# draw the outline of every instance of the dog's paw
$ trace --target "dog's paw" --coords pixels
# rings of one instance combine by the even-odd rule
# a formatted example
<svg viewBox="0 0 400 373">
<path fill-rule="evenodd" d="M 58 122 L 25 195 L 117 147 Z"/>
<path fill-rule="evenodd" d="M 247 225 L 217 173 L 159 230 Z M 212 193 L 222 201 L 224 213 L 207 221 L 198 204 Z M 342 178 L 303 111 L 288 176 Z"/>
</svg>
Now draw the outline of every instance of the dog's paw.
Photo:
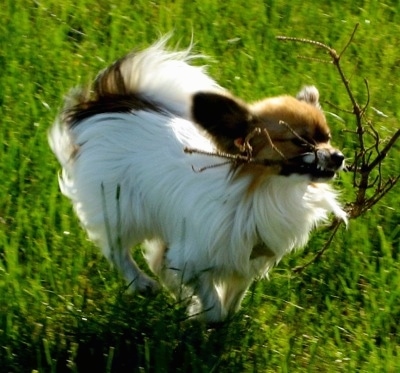
<svg viewBox="0 0 400 373">
<path fill-rule="evenodd" d="M 144 295 L 150 295 L 158 293 L 160 291 L 161 287 L 158 282 L 146 276 L 140 276 L 142 277 L 136 279 L 130 283 L 128 287 L 128 291 L 132 293 L 138 293 Z"/>
</svg>

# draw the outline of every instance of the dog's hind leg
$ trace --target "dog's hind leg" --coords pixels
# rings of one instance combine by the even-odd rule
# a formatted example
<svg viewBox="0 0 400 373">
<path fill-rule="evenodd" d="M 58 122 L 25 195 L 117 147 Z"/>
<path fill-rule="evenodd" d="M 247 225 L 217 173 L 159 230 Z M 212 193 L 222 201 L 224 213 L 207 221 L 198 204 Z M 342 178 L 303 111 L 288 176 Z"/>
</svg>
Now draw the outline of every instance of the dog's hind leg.
<svg viewBox="0 0 400 373">
<path fill-rule="evenodd" d="M 143 293 L 154 292 L 158 290 L 159 286 L 157 282 L 148 276 L 139 268 L 137 264 L 132 257 L 129 249 L 121 248 L 115 250 L 109 250 L 109 254 L 106 255 L 109 260 L 119 271 L 124 277 L 128 285 L 128 290 L 131 292 L 136 292 Z"/>
<path fill-rule="evenodd" d="M 180 260 L 183 249 L 179 246 L 173 245 L 168 248 L 162 240 L 150 240 L 145 242 L 146 252 L 146 257 L 150 267 L 160 278 L 165 286 L 175 295 L 176 299 L 183 302 L 187 302 L 188 306 L 188 313 L 191 317 L 213 323 L 221 322 L 227 316 L 221 306 L 221 301 L 216 286 L 214 268 L 208 268 L 200 270 L 192 263 L 186 263 L 182 264 Z"/>
<path fill-rule="evenodd" d="M 101 183 L 101 194 L 102 204 L 97 206 L 96 214 L 91 214 L 97 217 L 91 225 L 89 230 L 89 237 L 101 248 L 104 255 L 109 261 L 124 277 L 128 285 L 128 292 L 135 292 L 146 293 L 153 292 L 159 289 L 158 283 L 143 272 L 132 257 L 131 253 L 131 249 L 136 245 L 143 240 L 143 232 L 136 228 L 132 217 L 127 208 L 131 204 L 130 199 L 130 195 L 118 185 L 115 189 L 112 187 L 105 188 Z"/>
<path fill-rule="evenodd" d="M 136 243 L 126 237 L 122 236 L 122 239 L 110 239 L 111 234 L 104 234 L 104 230 L 100 230 L 101 234 L 91 237 L 96 244 L 102 249 L 103 254 L 125 279 L 127 283 L 129 292 L 149 293 L 157 291 L 159 287 L 157 282 L 149 277 L 141 270 L 132 257 L 130 250 Z"/>
</svg>

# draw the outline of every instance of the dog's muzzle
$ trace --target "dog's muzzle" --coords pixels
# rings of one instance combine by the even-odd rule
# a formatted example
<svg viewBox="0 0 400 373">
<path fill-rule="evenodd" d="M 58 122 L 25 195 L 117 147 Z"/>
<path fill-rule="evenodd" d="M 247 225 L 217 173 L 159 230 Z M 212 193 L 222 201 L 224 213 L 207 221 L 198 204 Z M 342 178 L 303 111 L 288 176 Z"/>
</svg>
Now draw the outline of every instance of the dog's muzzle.
<svg viewBox="0 0 400 373">
<path fill-rule="evenodd" d="M 344 156 L 338 149 L 333 149 L 321 148 L 311 152 L 304 153 L 296 157 L 290 159 L 282 166 L 281 175 L 288 176 L 292 174 L 309 175 L 312 181 L 326 181 L 332 179 L 336 173 L 344 168 Z"/>
</svg>

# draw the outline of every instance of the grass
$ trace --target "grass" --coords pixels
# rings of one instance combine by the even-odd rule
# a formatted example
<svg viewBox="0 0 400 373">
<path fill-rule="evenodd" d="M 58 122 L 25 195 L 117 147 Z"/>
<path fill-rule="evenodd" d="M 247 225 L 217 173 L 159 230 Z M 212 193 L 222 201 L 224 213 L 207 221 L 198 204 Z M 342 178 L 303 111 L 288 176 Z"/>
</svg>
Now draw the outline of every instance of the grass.
<svg viewBox="0 0 400 373">
<path fill-rule="evenodd" d="M 323 98 L 347 109 L 350 104 L 333 66 L 297 59 L 298 55 L 315 56 L 312 47 L 278 42 L 276 35 L 300 36 L 319 40 L 341 50 L 358 21 L 361 26 L 343 61 L 357 98 L 364 103 L 366 99 L 363 77 L 368 78 L 371 94 L 371 105 L 388 116 L 381 117 L 371 110 L 367 113 L 384 138 L 399 127 L 400 112 L 398 35 L 400 31 L 400 8 L 396 1 L 336 2 L 325 0 L 313 6 L 305 6 L 303 1 L 225 1 L 134 1 L 122 0 L 38 1 L 4 0 L 0 9 L 0 224 L 0 372 L 383 372 L 400 371 L 400 274 L 400 236 L 398 187 L 363 217 L 351 222 L 349 230 L 342 230 L 323 257 L 301 274 L 294 274 L 291 269 L 313 255 L 326 239 L 326 231 L 316 232 L 307 248 L 286 258 L 271 274 L 271 280 L 255 283 L 246 297 L 242 309 L 234 319 L 218 329 L 207 329 L 194 323 L 184 323 L 184 307 L 176 303 L 165 293 L 152 298 L 128 297 L 121 279 L 109 266 L 81 229 L 68 201 L 60 195 L 57 183 L 58 166 L 47 145 L 46 133 L 60 106 L 62 97 L 71 86 L 88 81 L 100 69 L 132 48 L 144 48 L 164 33 L 174 30 L 172 44 L 188 45 L 193 36 L 196 51 L 213 56 L 208 71 L 222 84 L 247 101 L 284 92 L 295 94 L 303 84 L 317 84 Z M 356 138 L 342 129 L 355 127 L 352 116 L 329 108 L 344 119 L 344 123 L 329 117 L 336 142 L 351 158 Z M 400 174 L 400 158 L 397 146 L 384 164 L 384 174 Z M 339 179 L 343 200 L 348 201 L 355 197 L 348 174 Z"/>
</svg>

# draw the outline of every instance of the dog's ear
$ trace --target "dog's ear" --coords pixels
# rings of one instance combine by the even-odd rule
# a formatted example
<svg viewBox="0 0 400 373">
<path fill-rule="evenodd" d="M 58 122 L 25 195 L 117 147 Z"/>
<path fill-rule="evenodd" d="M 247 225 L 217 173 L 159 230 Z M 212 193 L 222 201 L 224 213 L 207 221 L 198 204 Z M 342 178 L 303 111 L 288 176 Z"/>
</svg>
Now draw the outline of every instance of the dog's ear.
<svg viewBox="0 0 400 373">
<path fill-rule="evenodd" d="M 296 98 L 301 101 L 303 101 L 316 107 L 320 109 L 321 107 L 319 101 L 319 93 L 318 89 L 314 86 L 306 86 L 302 88 L 302 90 L 297 94 Z"/>
<path fill-rule="evenodd" d="M 234 98 L 215 93 L 198 92 L 193 96 L 192 113 L 193 119 L 210 134 L 219 147 L 226 152 L 237 152 L 237 147 L 235 141 L 245 138 L 249 130 L 250 124 L 252 120 L 252 116 L 245 104 Z"/>
</svg>

